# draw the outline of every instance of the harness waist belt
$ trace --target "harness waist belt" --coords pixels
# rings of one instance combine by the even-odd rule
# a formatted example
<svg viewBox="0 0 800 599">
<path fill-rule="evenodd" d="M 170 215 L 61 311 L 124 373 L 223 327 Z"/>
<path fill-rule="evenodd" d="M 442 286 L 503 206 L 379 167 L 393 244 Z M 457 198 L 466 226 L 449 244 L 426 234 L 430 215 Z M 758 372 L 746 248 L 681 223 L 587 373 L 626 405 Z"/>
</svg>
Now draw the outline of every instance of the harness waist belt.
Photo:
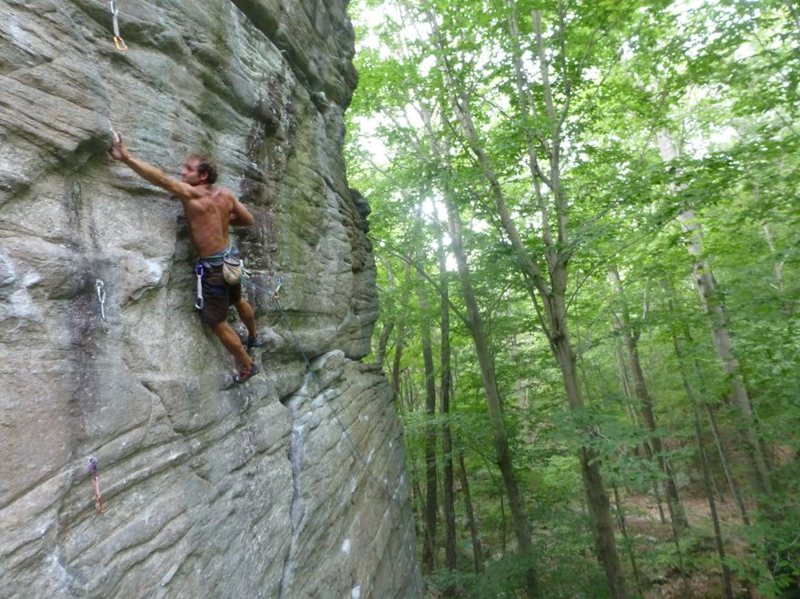
<svg viewBox="0 0 800 599">
<path fill-rule="evenodd" d="M 200 258 L 198 262 L 200 264 L 205 268 L 208 269 L 221 267 L 224 263 L 223 258 Z"/>
<path fill-rule="evenodd" d="M 229 246 L 217 253 L 207 256 L 201 256 L 197 259 L 200 261 L 209 261 L 218 260 L 220 261 L 230 254 L 233 250 L 233 247 L 229 245 Z"/>
<path fill-rule="evenodd" d="M 200 256 L 198 259 L 198 263 L 209 269 L 222 266 L 225 258 L 231 254 L 234 249 L 230 244 L 229 246 L 217 253 L 207 256 Z"/>
</svg>

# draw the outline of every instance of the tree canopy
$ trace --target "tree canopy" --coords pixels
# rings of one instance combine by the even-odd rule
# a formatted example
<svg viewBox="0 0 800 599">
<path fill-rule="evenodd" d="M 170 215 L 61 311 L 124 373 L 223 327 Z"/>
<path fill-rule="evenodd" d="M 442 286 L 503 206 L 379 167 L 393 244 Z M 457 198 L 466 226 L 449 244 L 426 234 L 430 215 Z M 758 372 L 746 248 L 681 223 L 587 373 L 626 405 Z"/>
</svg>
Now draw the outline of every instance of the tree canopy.
<svg viewBox="0 0 800 599">
<path fill-rule="evenodd" d="M 431 596 L 647 596 L 656 585 L 670 585 L 680 596 L 793 596 L 800 591 L 799 425 L 800 415 L 800 258 L 798 79 L 800 75 L 800 16 L 793 0 L 578 1 L 550 0 L 354 0 L 349 7 L 356 27 L 359 86 L 347 114 L 348 177 L 369 201 L 382 310 L 372 356 L 392 380 L 404 422 L 422 566 Z"/>
</svg>

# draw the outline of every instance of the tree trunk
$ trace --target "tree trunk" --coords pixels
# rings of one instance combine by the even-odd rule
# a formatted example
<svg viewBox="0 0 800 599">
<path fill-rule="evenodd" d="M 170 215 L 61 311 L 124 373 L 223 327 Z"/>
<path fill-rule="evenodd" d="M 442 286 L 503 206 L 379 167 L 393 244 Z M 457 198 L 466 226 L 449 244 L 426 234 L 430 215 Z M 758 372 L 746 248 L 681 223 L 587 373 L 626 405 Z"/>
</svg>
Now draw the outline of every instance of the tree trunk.
<svg viewBox="0 0 800 599">
<path fill-rule="evenodd" d="M 787 319 L 791 319 L 794 314 L 794 304 L 789 299 L 786 294 L 783 273 L 785 258 L 780 258 L 771 230 L 768 223 L 763 223 L 762 228 L 763 234 L 773 260 L 773 284 L 778 294 L 778 298 L 781 304 L 783 314 Z"/>
<path fill-rule="evenodd" d="M 394 321 L 387 321 L 383 323 L 381 333 L 379 337 L 378 345 L 375 354 L 375 365 L 381 367 L 382 367 L 386 357 L 386 352 L 389 340 L 394 329 Z"/>
<path fill-rule="evenodd" d="M 399 384 L 402 356 L 405 345 L 405 323 L 407 319 L 404 313 L 397 321 L 397 328 L 395 348 L 393 359 L 393 364 L 391 374 L 391 384 L 396 397 L 399 393 Z M 401 304 L 404 310 L 407 310 L 410 288 L 409 286 L 405 286 L 403 291 Z M 408 280 L 411 273 L 411 266 L 406 264 L 404 280 Z"/>
<path fill-rule="evenodd" d="M 731 337 L 728 328 L 728 320 L 723 306 L 719 299 L 716 283 L 709 265 L 702 257 L 701 233 L 692 211 L 686 211 L 678 217 L 684 232 L 690 233 L 689 253 L 695 260 L 693 265 L 694 281 L 703 308 L 709 319 L 715 348 L 730 386 L 730 402 L 739 414 L 739 429 L 747 445 L 755 489 L 764 496 L 769 496 L 772 492 L 768 463 L 764 454 L 758 430 L 757 419 L 736 358 L 733 353 Z"/>
<path fill-rule="evenodd" d="M 390 319 L 383 322 L 381 332 L 375 354 L 375 365 L 382 368 L 386 359 L 386 355 L 391 335 L 394 330 L 395 323 L 395 319 Z M 386 271 L 390 288 L 393 290 L 397 287 L 393 269 L 390 263 L 386 263 Z M 389 374 L 393 377 L 393 372 Z"/>
<path fill-rule="evenodd" d="M 413 481 L 411 485 L 412 491 L 412 509 L 414 512 L 414 525 L 416 538 L 421 538 L 422 536 L 419 528 L 419 524 L 422 520 L 422 515 L 424 512 L 424 497 L 419 482 L 419 477 L 414 459 L 408 459 L 411 481 Z"/>
<path fill-rule="evenodd" d="M 534 598 L 537 594 L 538 582 L 535 570 L 533 549 L 528 521 L 514 471 L 503 414 L 502 403 L 497 386 L 495 370 L 482 316 L 479 309 L 471 281 L 471 276 L 463 244 L 462 225 L 458 207 L 452 196 L 452 190 L 444 189 L 445 203 L 448 216 L 448 227 L 451 240 L 451 249 L 456 260 L 459 281 L 467 312 L 465 322 L 472 337 L 477 357 L 492 430 L 496 461 L 500 470 L 511 513 L 512 525 L 520 554 L 530 557 L 530 561 L 526 573 L 526 583 L 528 595 Z M 439 147 L 439 141 L 433 132 L 427 113 L 422 115 L 430 135 L 431 146 L 437 158 L 445 157 L 449 152 Z M 435 28 L 435 18 L 431 15 L 431 25 Z"/>
<path fill-rule="evenodd" d="M 728 320 L 711 268 L 703 257 L 702 242 L 702 233 L 693 210 L 687 210 L 678 216 L 682 229 L 688 235 L 687 250 L 693 261 L 693 280 L 703 309 L 708 318 L 716 351 L 730 386 L 730 403 L 738 412 L 740 433 L 747 446 L 747 451 L 751 469 L 751 477 L 755 490 L 764 497 L 769 497 L 772 493 L 768 463 L 762 447 L 756 415 L 743 379 L 738 361 L 733 352 Z M 659 134 L 658 143 L 661 157 L 667 163 L 677 157 L 678 153 L 667 134 Z"/>
<path fill-rule="evenodd" d="M 477 575 L 483 571 L 483 551 L 480 537 L 478 524 L 474 512 L 471 497 L 469 484 L 464 461 L 463 453 L 458 451 L 459 476 L 464 499 L 465 510 L 473 551 L 474 570 Z"/>
<path fill-rule="evenodd" d="M 717 422 L 714 407 L 706 403 L 706 411 L 722 469 L 724 474 L 730 491 L 738 507 L 742 521 L 747 526 L 751 525 L 746 505 L 738 484 L 732 472 L 730 464 L 729 453 L 722 439 Z M 700 370 L 696 366 L 694 370 Z"/>
<path fill-rule="evenodd" d="M 619 528 L 622 533 L 626 550 L 630 561 L 637 591 L 641 596 L 641 579 L 634 551 L 633 540 L 628 536 L 626 521 L 623 507 L 619 497 L 618 489 L 616 483 L 612 487 L 615 504 L 617 521 Z"/>
<path fill-rule="evenodd" d="M 639 403 L 642 416 L 649 433 L 649 442 L 656 459 L 659 468 L 664 476 L 664 482 L 668 506 L 673 524 L 677 532 L 687 527 L 688 523 L 678 492 L 677 487 L 662 446 L 661 439 L 657 432 L 656 420 L 653 405 L 653 400 L 646 383 L 638 351 L 639 330 L 633 327 L 625 299 L 621 280 L 616 266 L 612 265 L 609 269 L 609 279 L 621 304 L 620 312 L 612 315 L 615 326 L 623 341 L 624 346 L 627 352 L 627 362 L 630 367 L 634 383 L 634 391 Z"/>
<path fill-rule="evenodd" d="M 588 447 L 584 447 L 579 450 L 579 460 L 589 509 L 594 524 L 595 540 L 597 556 L 605 571 L 610 597 L 620 598 L 626 595 L 616 542 L 608 495 L 606 491 L 600 470 L 599 457 L 594 450 Z M 572 351 L 566 329 L 561 328 L 561 334 L 550 340 L 560 366 L 569 402 L 574 411 L 582 411 L 583 401 L 576 374 L 574 353 Z M 554 325 L 561 327 L 565 322 L 562 316 Z"/>
<path fill-rule="evenodd" d="M 425 572 L 430 573 L 436 569 L 436 537 L 438 506 L 437 455 L 436 457 L 437 429 L 435 423 L 436 403 L 435 374 L 431 342 L 430 321 L 428 314 L 429 307 L 422 284 L 418 288 L 418 299 L 421 315 L 420 327 L 425 380 L 426 401 L 425 406 L 426 414 L 425 437 L 425 465 L 426 497 L 424 515 L 425 529 L 422 566 Z"/>
<path fill-rule="evenodd" d="M 437 251 L 439 262 L 440 320 L 440 414 L 442 418 L 441 436 L 442 440 L 443 486 L 443 508 L 445 531 L 445 563 L 448 570 L 455 571 L 457 566 L 455 509 L 454 475 L 452 439 L 449 419 L 450 411 L 450 400 L 452 388 L 450 330 L 449 298 L 448 277 L 442 231 L 438 216 L 434 210 L 434 221 L 437 238 Z M 445 594 L 452 597 L 456 591 L 452 586 L 445 589 Z"/>
<path fill-rule="evenodd" d="M 528 594 L 532 597 L 536 597 L 538 584 L 533 563 L 533 550 L 529 527 L 511 458 L 501 401 L 498 390 L 494 366 L 483 322 L 473 290 L 469 268 L 463 247 L 461 218 L 457 207 L 448 197 L 447 208 L 452 251 L 456 259 L 461 286 L 467 311 L 468 327 L 472 336 L 477 356 L 493 434 L 496 460 L 501 473 L 511 512 L 512 524 L 520 553 L 531 557 L 531 563 L 527 573 Z"/>
<path fill-rule="evenodd" d="M 702 437 L 702 433 L 696 398 L 692 397 L 693 411 L 693 418 L 696 441 L 700 458 L 704 489 L 707 497 L 715 535 L 715 542 L 720 561 L 724 594 L 725 599 L 734 599 L 732 584 L 731 573 L 726 561 L 726 553 L 722 536 L 719 518 L 717 511 L 710 469 Z M 684 385 L 687 389 L 687 394 L 691 392 L 684 376 Z"/>
<path fill-rule="evenodd" d="M 725 599 L 730 599 L 734 597 L 730 570 L 726 563 L 726 553 L 722 536 L 720 523 L 717 511 L 710 468 L 705 449 L 699 415 L 699 401 L 690 384 L 686 374 L 688 367 L 677 335 L 673 329 L 672 334 L 674 351 L 677 358 L 683 386 L 692 407 L 693 424 L 703 480 L 704 489 L 709 507 L 715 535 L 715 541 L 722 571 L 723 590 Z M 672 312 L 672 301 L 668 302 L 670 312 Z"/>
<path fill-rule="evenodd" d="M 728 456 L 716 420 L 714 408 L 709 402 L 703 401 L 702 403 L 706 409 L 711 431 L 720 461 L 720 465 L 726 480 L 729 490 L 739 509 L 740 515 L 744 524 L 749 526 L 750 522 L 744 501 L 730 467 Z M 694 343 L 691 332 L 686 324 L 683 324 L 680 336 L 673 326 L 672 334 L 678 362 L 687 368 L 685 354 L 680 348 L 681 340 L 688 344 Z M 691 358 L 691 369 L 694 374 L 694 378 L 699 388 L 696 396 L 702 398 L 706 396 L 705 385 L 700 366 L 696 358 Z M 675 323 L 679 322 L 672 300 L 668 299 L 667 303 L 671 322 Z M 664 282 L 665 295 L 669 299 L 673 296 L 674 292 L 668 284 Z M 689 382 L 682 367 L 681 374 L 687 386 Z M 712 477 L 712 486 L 716 487 Z M 689 386 L 687 393 L 692 390 Z M 722 494 L 718 494 L 722 499 Z"/>
<path fill-rule="evenodd" d="M 527 291 L 561 369 L 569 403 L 573 410 L 581 412 L 583 405 L 575 365 L 575 360 L 567 329 L 564 296 L 569 258 L 567 222 L 568 202 L 561 184 L 561 117 L 557 114 L 549 81 L 549 71 L 538 12 L 533 13 L 538 62 L 540 69 L 546 118 L 550 125 L 546 141 L 540 138 L 535 141 L 547 147 L 549 169 L 546 176 L 539 167 L 532 137 L 528 137 L 532 187 L 541 213 L 548 281 L 530 254 L 528 247 L 523 241 L 507 206 L 500 181 L 478 135 L 470 109 L 469 100 L 451 69 L 447 54 L 447 47 L 440 35 L 436 18 L 429 11 L 429 23 L 440 52 L 439 63 L 447 85 L 447 102 L 441 108 L 452 110 L 467 146 L 478 164 L 487 183 L 504 234 L 511 243 Z M 609 499 L 604 487 L 597 457 L 592 449 L 584 447 L 579 452 L 583 478 L 593 518 L 598 556 L 605 570 L 611 597 L 616 598 L 625 596 L 621 566 L 617 552 Z M 523 119 L 528 120 L 530 106 L 526 89 L 522 81 L 521 52 L 519 48 L 519 32 L 513 0 L 508 0 L 510 36 L 515 48 L 515 59 L 520 106 Z M 545 180 L 552 193 L 552 215 L 540 191 L 540 180 Z M 508 462 L 508 473 L 501 467 L 504 478 L 513 476 L 509 459 L 503 455 L 506 450 L 497 439 L 498 461 Z M 546 314 L 542 314 L 537 303 L 537 293 L 545 305 Z M 509 495 L 513 515 L 515 509 L 513 496 Z M 481 357 L 479 352 L 479 361 L 489 361 L 489 356 Z M 558 232 L 555 238 L 550 233 L 552 227 Z M 525 126 L 525 135 L 531 131 Z"/>
</svg>

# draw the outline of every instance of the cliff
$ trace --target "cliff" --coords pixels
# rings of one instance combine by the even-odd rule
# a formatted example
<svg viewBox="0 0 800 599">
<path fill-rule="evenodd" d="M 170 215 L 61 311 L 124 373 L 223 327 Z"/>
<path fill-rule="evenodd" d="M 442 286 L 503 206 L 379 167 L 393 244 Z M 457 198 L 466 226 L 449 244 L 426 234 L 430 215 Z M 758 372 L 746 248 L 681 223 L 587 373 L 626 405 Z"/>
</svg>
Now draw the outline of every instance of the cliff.
<svg viewBox="0 0 800 599">
<path fill-rule="evenodd" d="M 346 0 L 150 0 L 114 2 L 127 52 L 115 48 L 109 3 L 98 0 L 3 0 L 0 9 L 0 597 L 413 597 L 421 594 L 401 433 L 384 375 L 359 361 L 367 354 L 377 307 L 373 262 L 366 234 L 367 204 L 347 186 L 342 154 L 343 114 L 357 81 L 352 64 L 353 32 L 345 13 Z M 194 150 L 214 154 L 221 167 L 220 183 L 235 191 L 256 217 L 256 227 L 235 232 L 252 276 L 246 290 L 270 343 L 256 354 L 264 372 L 241 387 L 223 388 L 235 363 L 194 311 L 194 258 L 180 204 L 107 156 L 114 127 L 135 155 L 177 176 L 185 156 Z M 96 510 L 89 460 L 97 461 L 104 512 Z"/>
</svg>

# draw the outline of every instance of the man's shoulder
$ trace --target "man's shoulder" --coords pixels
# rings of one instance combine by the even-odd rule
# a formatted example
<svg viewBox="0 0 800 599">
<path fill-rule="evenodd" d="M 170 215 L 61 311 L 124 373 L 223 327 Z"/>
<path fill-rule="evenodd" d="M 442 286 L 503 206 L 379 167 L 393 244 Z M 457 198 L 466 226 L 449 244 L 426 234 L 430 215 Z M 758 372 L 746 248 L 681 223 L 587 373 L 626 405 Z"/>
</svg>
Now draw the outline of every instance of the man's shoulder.
<svg viewBox="0 0 800 599">
<path fill-rule="evenodd" d="M 236 199 L 236 197 L 231 190 L 225 187 L 221 186 L 213 186 L 210 190 L 212 197 L 218 198 L 231 199 Z"/>
</svg>

